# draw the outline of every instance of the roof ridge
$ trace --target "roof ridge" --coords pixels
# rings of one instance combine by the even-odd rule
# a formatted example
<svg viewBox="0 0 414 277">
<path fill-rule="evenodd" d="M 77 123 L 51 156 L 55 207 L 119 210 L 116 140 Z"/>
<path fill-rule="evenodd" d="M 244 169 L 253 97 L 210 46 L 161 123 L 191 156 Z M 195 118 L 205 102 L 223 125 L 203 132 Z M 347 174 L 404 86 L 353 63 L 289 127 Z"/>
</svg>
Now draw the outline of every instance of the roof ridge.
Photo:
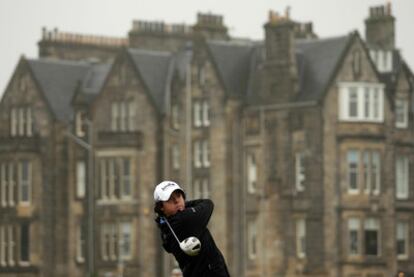
<svg viewBox="0 0 414 277">
<path fill-rule="evenodd" d="M 127 50 L 134 54 L 134 52 L 140 54 L 158 55 L 159 56 L 171 56 L 173 52 L 161 50 L 154 50 L 138 48 L 127 48 Z"/>
<path fill-rule="evenodd" d="M 26 59 L 30 62 L 37 62 L 45 64 L 55 64 L 73 66 L 90 66 L 94 64 L 87 61 L 81 60 L 82 61 L 73 60 L 69 60 L 50 58 L 32 58 L 30 59 Z"/>
</svg>

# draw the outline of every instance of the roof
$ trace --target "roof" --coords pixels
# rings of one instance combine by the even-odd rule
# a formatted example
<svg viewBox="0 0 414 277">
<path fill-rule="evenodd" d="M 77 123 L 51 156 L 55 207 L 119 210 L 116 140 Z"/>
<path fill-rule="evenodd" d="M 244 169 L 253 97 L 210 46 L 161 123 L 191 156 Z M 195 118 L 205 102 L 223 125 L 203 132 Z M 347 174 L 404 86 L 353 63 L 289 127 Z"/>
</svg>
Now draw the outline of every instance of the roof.
<svg viewBox="0 0 414 277">
<path fill-rule="evenodd" d="M 73 117 L 73 110 L 71 104 L 72 97 L 79 82 L 81 82 L 88 71 L 90 67 L 90 63 L 82 62 L 67 61 L 47 59 L 37 59 L 39 60 L 28 59 L 28 63 L 33 73 L 34 77 L 41 88 L 48 103 L 57 119 L 67 122 Z"/>
<path fill-rule="evenodd" d="M 297 40 L 296 45 L 296 50 L 297 64 L 299 83 L 299 92 L 297 100 L 302 101 L 318 100 L 323 94 L 331 79 L 346 48 L 351 37 L 351 35 L 323 39 L 301 40 Z"/>
<path fill-rule="evenodd" d="M 248 41 L 243 42 L 237 41 L 208 41 L 207 44 L 212 57 L 226 90 L 231 96 L 244 96 L 246 92 L 249 78 L 250 64 L 254 46 L 252 42 Z"/>
<path fill-rule="evenodd" d="M 153 51 L 138 49 L 128 49 L 128 53 L 130 54 L 132 59 L 144 82 L 147 87 L 152 98 L 159 111 L 164 111 L 166 93 L 169 88 L 169 81 L 172 75 L 173 58 L 170 52 Z"/>
</svg>

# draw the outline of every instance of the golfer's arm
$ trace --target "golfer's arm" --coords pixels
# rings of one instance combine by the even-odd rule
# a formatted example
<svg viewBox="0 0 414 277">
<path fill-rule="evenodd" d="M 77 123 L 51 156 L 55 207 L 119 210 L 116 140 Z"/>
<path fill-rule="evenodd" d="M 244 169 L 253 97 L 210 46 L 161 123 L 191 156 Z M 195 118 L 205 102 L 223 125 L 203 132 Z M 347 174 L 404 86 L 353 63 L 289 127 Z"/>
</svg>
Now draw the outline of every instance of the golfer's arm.
<svg viewBox="0 0 414 277">
<path fill-rule="evenodd" d="M 181 214 L 183 220 L 189 228 L 193 228 L 196 232 L 204 230 L 206 227 L 212 214 L 214 207 L 214 205 L 212 201 L 208 199 L 202 199 L 190 201 L 186 203 L 186 208 Z"/>
</svg>

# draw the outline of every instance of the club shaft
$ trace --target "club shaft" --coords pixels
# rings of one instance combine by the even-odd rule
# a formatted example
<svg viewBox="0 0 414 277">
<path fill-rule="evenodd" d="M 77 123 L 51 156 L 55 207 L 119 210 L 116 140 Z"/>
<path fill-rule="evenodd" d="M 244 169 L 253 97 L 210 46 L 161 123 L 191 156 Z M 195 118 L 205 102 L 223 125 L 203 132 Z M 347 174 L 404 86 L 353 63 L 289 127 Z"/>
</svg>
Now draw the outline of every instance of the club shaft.
<svg viewBox="0 0 414 277">
<path fill-rule="evenodd" d="M 166 218 L 164 218 L 164 219 L 167 224 L 167 225 L 171 231 L 176 240 L 177 240 L 178 244 L 180 244 L 180 242 L 174 231 L 170 225 Z"/>
</svg>

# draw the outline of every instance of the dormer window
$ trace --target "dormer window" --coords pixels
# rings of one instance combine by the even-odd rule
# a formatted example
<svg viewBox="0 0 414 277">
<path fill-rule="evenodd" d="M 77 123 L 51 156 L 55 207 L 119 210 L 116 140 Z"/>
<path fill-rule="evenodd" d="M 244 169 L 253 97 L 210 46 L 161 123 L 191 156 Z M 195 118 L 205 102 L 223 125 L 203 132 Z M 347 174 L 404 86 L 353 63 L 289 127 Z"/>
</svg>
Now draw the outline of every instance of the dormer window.
<svg viewBox="0 0 414 277">
<path fill-rule="evenodd" d="M 395 102 L 395 126 L 398 128 L 407 128 L 408 126 L 408 101 L 404 99 L 396 99 Z"/>
<path fill-rule="evenodd" d="M 339 83 L 339 118 L 341 121 L 362 122 L 371 122 L 380 123 L 384 121 L 383 115 L 384 107 L 384 88 L 383 84 L 375 83 L 350 82 L 348 83 Z"/>
<path fill-rule="evenodd" d="M 83 137 L 85 136 L 85 132 L 83 126 L 84 126 L 84 122 L 85 114 L 83 111 L 77 111 L 75 117 L 75 121 L 76 135 L 79 137 Z"/>
<path fill-rule="evenodd" d="M 122 132 L 135 131 L 135 106 L 133 102 L 127 101 L 113 101 L 111 107 L 111 130 L 114 131 Z"/>
<path fill-rule="evenodd" d="M 20 136 L 24 136 L 31 137 L 33 133 L 33 126 L 32 111 L 31 107 L 25 106 L 19 106 L 17 107 L 12 107 L 10 111 L 10 135 L 13 137 Z"/>
<path fill-rule="evenodd" d="M 392 71 L 393 67 L 393 56 L 392 58 L 393 52 L 390 50 L 370 50 L 370 55 L 377 68 L 378 71 L 383 73 Z"/>
</svg>

